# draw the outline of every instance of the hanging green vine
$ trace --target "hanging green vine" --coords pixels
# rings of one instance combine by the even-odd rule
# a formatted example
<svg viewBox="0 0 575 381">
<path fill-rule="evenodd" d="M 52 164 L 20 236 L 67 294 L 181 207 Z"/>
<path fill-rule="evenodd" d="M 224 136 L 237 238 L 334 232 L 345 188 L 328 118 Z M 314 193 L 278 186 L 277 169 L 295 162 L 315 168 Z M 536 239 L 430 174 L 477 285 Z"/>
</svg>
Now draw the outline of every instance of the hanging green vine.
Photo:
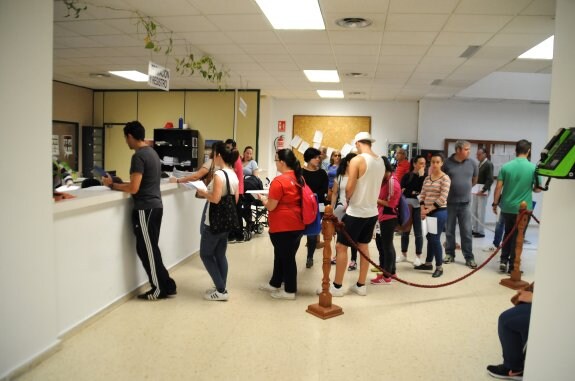
<svg viewBox="0 0 575 381">
<path fill-rule="evenodd" d="M 173 56 L 173 31 L 160 24 L 151 17 L 142 14 L 138 11 L 134 10 L 119 9 L 104 5 L 92 4 L 83 0 L 62 0 L 66 7 L 67 11 L 66 17 L 74 16 L 74 18 L 78 18 L 82 12 L 88 9 L 88 5 L 113 10 L 130 12 L 137 19 L 136 24 L 138 28 L 142 27 L 145 32 L 144 43 L 144 48 L 157 53 L 163 52 L 165 56 Z M 217 67 L 210 56 L 204 55 L 197 60 L 193 53 L 189 53 L 182 58 L 174 57 L 177 72 L 182 75 L 187 75 L 191 76 L 197 73 L 205 80 L 216 85 L 221 91 L 225 86 L 225 80 L 229 77 L 229 73 L 226 69 Z M 168 34 L 170 38 L 164 39 L 158 39 L 158 32 Z M 192 49 L 189 45 L 188 51 Z"/>
</svg>

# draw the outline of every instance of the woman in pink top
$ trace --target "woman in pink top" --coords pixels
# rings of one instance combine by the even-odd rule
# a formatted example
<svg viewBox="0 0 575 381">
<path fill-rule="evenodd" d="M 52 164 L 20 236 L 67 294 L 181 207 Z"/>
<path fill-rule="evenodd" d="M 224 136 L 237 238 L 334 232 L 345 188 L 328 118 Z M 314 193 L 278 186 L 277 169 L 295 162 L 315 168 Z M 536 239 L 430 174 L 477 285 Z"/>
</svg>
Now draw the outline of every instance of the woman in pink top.
<svg viewBox="0 0 575 381">
<path fill-rule="evenodd" d="M 390 274 L 394 275 L 396 272 L 396 254 L 393 242 L 395 228 L 398 222 L 397 213 L 397 207 L 402 193 L 401 190 L 400 182 L 392 172 L 392 167 L 390 162 L 387 157 L 382 157 L 385 167 L 385 175 L 381 187 L 377 202 L 378 206 L 378 215 L 379 233 L 376 234 L 376 243 L 379 253 L 379 262 L 381 267 Z M 384 276 L 383 273 L 378 273 L 376 278 L 372 279 L 370 283 L 374 285 L 390 284 L 393 279 Z"/>
</svg>

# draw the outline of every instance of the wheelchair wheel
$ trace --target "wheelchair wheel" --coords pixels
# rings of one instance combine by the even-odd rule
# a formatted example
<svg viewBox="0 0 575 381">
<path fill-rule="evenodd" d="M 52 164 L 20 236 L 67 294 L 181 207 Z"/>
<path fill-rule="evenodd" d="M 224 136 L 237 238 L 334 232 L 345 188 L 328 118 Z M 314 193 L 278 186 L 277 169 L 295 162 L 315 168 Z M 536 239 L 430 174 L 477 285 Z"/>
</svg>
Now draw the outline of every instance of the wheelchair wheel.
<svg viewBox="0 0 575 381">
<path fill-rule="evenodd" d="M 257 224 L 256 227 L 256 233 L 258 234 L 262 234 L 264 230 L 264 228 L 262 224 Z"/>
<path fill-rule="evenodd" d="M 247 230 L 243 230 L 243 235 L 244 241 L 248 241 L 251 240 L 251 232 L 250 232 Z"/>
</svg>

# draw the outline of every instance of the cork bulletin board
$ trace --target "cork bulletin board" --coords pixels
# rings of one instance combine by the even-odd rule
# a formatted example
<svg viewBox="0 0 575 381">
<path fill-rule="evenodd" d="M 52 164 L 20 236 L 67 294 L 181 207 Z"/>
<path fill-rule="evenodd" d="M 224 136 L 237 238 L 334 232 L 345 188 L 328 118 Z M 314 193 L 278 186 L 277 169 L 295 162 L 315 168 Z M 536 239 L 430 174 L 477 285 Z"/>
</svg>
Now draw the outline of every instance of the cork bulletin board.
<svg viewBox="0 0 575 381">
<path fill-rule="evenodd" d="M 355 136 L 359 132 L 364 131 L 371 132 L 371 117 L 367 116 L 318 116 L 294 115 L 293 120 L 293 135 L 301 137 L 303 141 L 307 142 L 312 146 L 315 132 L 320 130 L 323 134 L 323 139 L 320 145 L 339 150 L 346 144 L 351 144 Z M 297 149 L 293 150 L 300 161 L 303 165 L 303 156 Z"/>
</svg>

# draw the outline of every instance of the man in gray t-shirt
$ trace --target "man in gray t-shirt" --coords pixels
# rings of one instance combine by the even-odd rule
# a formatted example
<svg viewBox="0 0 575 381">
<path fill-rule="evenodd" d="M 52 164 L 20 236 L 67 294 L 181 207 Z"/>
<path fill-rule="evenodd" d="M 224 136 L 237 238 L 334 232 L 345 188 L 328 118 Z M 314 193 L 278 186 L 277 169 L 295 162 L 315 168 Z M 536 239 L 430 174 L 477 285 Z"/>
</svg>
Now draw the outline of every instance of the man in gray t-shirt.
<svg viewBox="0 0 575 381">
<path fill-rule="evenodd" d="M 110 176 L 103 178 L 103 183 L 112 189 L 132 194 L 134 205 L 132 213 L 132 220 L 133 230 L 136 237 L 136 250 L 148 276 L 151 289 L 137 297 L 144 300 L 154 300 L 163 299 L 176 294 L 176 283 L 169 275 L 163 264 L 161 253 L 158 244 L 163 211 L 160 188 L 161 170 L 161 163 L 156 151 L 145 142 L 145 129 L 138 120 L 126 124 L 124 131 L 126 142 L 135 152 L 131 159 L 130 174 L 130 182 L 118 184 L 113 182 Z"/>
<path fill-rule="evenodd" d="M 457 141 L 455 144 L 455 153 L 446 160 L 442 169 L 451 178 L 451 186 L 448 197 L 447 202 L 446 243 L 445 248 L 446 255 L 443 261 L 446 264 L 453 262 L 455 257 L 455 249 L 456 245 L 455 232 L 457 222 L 459 226 L 462 252 L 467 266 L 473 269 L 477 267 L 472 250 L 472 220 L 470 204 L 472 187 L 477 183 L 478 167 L 476 162 L 469 158 L 470 152 L 470 143 L 466 141 Z"/>
</svg>

